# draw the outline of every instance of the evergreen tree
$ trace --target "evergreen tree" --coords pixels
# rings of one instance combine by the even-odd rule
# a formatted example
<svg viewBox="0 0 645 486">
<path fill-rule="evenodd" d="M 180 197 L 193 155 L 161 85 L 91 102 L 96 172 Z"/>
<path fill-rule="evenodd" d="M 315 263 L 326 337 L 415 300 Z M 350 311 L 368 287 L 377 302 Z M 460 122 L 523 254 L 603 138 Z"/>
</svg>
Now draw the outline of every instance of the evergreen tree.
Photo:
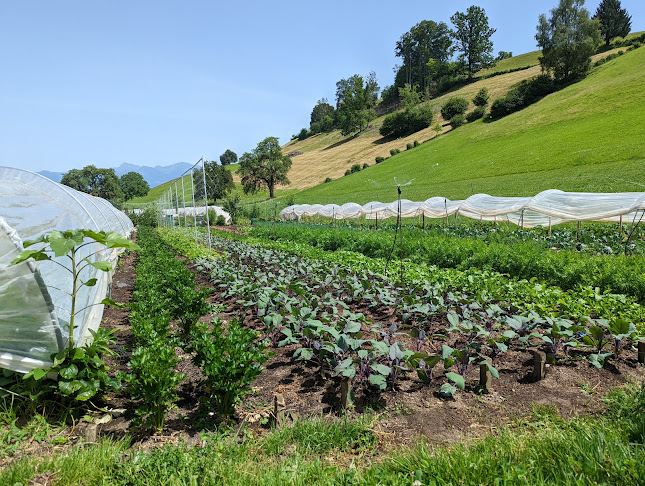
<svg viewBox="0 0 645 486">
<path fill-rule="evenodd" d="M 621 8 L 620 0 L 602 0 L 593 18 L 600 20 L 600 26 L 601 34 L 605 41 L 606 46 L 609 46 L 611 40 L 616 37 L 626 37 L 629 33 L 631 29 L 631 17 L 624 8 Z"/>
</svg>

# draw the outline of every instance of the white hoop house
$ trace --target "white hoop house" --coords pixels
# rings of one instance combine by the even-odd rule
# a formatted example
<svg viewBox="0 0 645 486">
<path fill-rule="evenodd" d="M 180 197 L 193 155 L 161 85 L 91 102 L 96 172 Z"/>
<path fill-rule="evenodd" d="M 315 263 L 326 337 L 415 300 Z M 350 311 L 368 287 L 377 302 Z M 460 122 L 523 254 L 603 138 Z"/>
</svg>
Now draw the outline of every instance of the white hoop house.
<svg viewBox="0 0 645 486">
<path fill-rule="evenodd" d="M 9 266 L 23 249 L 23 242 L 55 230 L 86 229 L 96 231 L 114 232 L 129 237 L 134 229 L 130 219 L 106 200 L 76 191 L 32 172 L 0 166 L 0 368 L 23 372 L 50 365 L 50 355 L 63 349 L 68 344 L 71 298 L 66 292 L 71 292 L 72 282 L 71 263 L 67 257 L 54 258 L 54 262 L 39 262 L 27 261 L 14 266 Z M 75 317 L 74 343 L 81 346 L 90 335 L 89 331 L 98 329 L 103 311 L 102 301 L 107 293 L 112 274 L 87 266 L 82 275 L 83 280 L 97 278 L 97 284 L 92 287 L 82 286 L 77 295 L 77 309 L 82 309 Z M 116 264 L 117 250 L 104 249 L 92 257 L 93 261 L 108 260 Z M 82 258 L 98 250 L 98 244 L 94 243 L 83 248 Z"/>
<path fill-rule="evenodd" d="M 425 201 L 417 202 L 401 200 L 401 217 L 413 217 L 423 215 L 430 218 L 439 218 L 451 216 L 456 214 L 470 218 L 485 221 L 509 221 L 525 228 L 554 225 L 572 221 L 628 222 L 645 209 L 645 193 L 576 193 L 550 189 L 542 192 L 533 197 L 497 197 L 484 194 L 476 194 L 464 200 L 454 201 L 441 197 L 433 197 Z M 280 215 L 283 220 L 298 220 L 302 217 L 315 216 L 337 219 L 346 219 L 362 217 L 369 219 L 380 219 L 398 216 L 398 202 L 384 203 L 374 201 L 362 206 L 351 202 L 341 205 L 304 204 L 289 206 L 281 211 Z"/>
</svg>

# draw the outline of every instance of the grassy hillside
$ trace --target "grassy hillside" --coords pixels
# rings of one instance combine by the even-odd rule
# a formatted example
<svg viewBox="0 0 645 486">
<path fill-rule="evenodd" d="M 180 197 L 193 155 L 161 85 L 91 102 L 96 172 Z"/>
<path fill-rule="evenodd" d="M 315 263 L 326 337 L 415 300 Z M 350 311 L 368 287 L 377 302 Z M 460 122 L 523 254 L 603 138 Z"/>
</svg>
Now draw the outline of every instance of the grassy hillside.
<svg viewBox="0 0 645 486">
<path fill-rule="evenodd" d="M 390 201 L 396 198 L 395 182 L 414 181 L 404 189 L 404 198 L 420 200 L 439 194 L 454 199 L 467 197 L 473 192 L 485 192 L 495 195 L 532 195 L 549 187 L 577 191 L 643 191 L 645 187 L 645 142 L 645 88 L 642 82 L 642 67 L 645 63 L 645 49 L 637 49 L 596 68 L 586 79 L 554 94 L 521 111 L 491 123 L 475 122 L 392 158 L 379 165 L 341 179 L 306 190 L 295 197 L 297 202 L 336 203 L 353 202 L 364 203 L 374 200 Z M 500 79 L 511 75 L 503 75 L 476 83 Z M 526 73 L 538 67 L 510 74 Z M 406 144 L 403 138 L 398 146 Z"/>
<path fill-rule="evenodd" d="M 480 122 L 462 127 L 453 134 L 439 112 L 441 105 L 454 95 L 470 99 L 483 87 L 488 88 L 491 101 L 505 94 L 514 84 L 540 73 L 538 62 L 539 50 L 500 61 L 494 68 L 480 72 L 480 77 L 503 71 L 532 66 L 526 69 L 482 79 L 430 101 L 435 115 L 433 126 L 404 138 L 393 140 L 385 140 L 378 134 L 384 117 L 373 120 L 371 127 L 354 137 L 344 137 L 337 131 L 313 136 L 303 141 L 292 140 L 283 147 L 284 153 L 300 153 L 292 156 L 293 165 L 289 175 L 291 185 L 277 188 L 276 195 L 283 200 L 315 186 L 321 185 L 298 196 L 297 201 L 313 201 L 315 197 L 326 198 L 315 202 L 338 202 L 341 195 L 347 201 L 352 193 L 361 198 L 390 200 L 394 185 L 393 177 L 416 179 L 408 189 L 423 198 L 429 193 L 428 184 L 437 185 L 450 197 L 465 197 L 473 191 L 501 194 L 529 193 L 546 183 L 571 190 L 597 190 L 594 182 L 602 178 L 604 190 L 641 190 L 640 186 L 623 182 L 627 180 L 643 183 L 638 164 L 626 165 L 623 158 L 604 157 L 602 166 L 580 162 L 572 163 L 569 154 L 576 160 L 584 153 L 586 136 L 585 123 L 590 124 L 605 134 L 601 137 L 592 136 L 590 148 L 599 144 L 607 147 L 626 136 L 632 123 L 630 117 L 639 115 L 631 112 L 618 114 L 621 123 L 626 123 L 627 132 L 618 129 L 612 115 L 603 114 L 603 121 L 594 121 L 599 106 L 586 106 L 585 102 L 595 104 L 594 94 L 587 98 L 573 86 L 508 119 L 489 124 Z M 569 110 L 574 119 L 578 112 L 588 119 L 578 125 L 570 121 L 559 126 L 564 129 L 571 123 L 577 126 L 570 136 L 581 137 L 584 142 L 578 148 L 579 155 L 570 153 L 563 138 L 557 134 L 558 125 L 548 122 L 559 119 L 561 107 L 552 105 L 551 99 L 561 100 L 573 96 Z M 401 154 L 380 166 L 347 178 L 342 175 L 354 164 L 374 166 L 376 156 L 389 157 L 391 149 L 405 150 L 407 143 L 430 141 L 438 137 L 430 149 L 426 143 L 409 154 Z M 589 91 L 602 91 L 607 80 L 602 74 L 616 64 L 632 65 L 629 60 L 642 55 L 635 51 L 596 69 L 582 84 Z M 409 168 L 400 168 L 409 162 L 436 158 L 434 151 L 439 151 L 446 162 L 464 159 L 479 161 L 485 160 L 489 167 L 455 164 L 450 169 L 437 160 L 431 165 L 424 162 L 412 162 Z M 268 190 L 249 197 L 242 194 L 237 173 L 239 164 L 229 166 L 245 204 L 268 200 Z M 555 138 L 558 152 L 540 156 L 540 151 L 531 155 L 530 144 L 538 145 L 550 137 Z M 131 201 L 140 204 L 156 201 L 172 184 L 167 183 L 151 189 L 148 196 Z M 603 98 L 608 105 L 621 88 L 617 86 Z M 623 79 L 619 71 L 612 72 L 619 84 L 632 82 Z M 595 61 L 620 49 L 616 48 L 593 57 Z M 534 113 L 538 115 L 533 124 L 523 122 Z M 604 177 L 605 170 L 612 170 L 615 176 L 611 180 Z M 618 172 L 608 164 L 613 160 L 621 167 Z M 550 179 L 543 179 L 540 170 L 548 170 Z M 323 181 L 328 178 L 342 180 L 322 185 Z M 512 129 L 518 119 L 523 128 Z M 638 93 L 633 102 L 643 101 Z M 542 122 L 550 126 L 539 129 Z M 535 131 L 543 133 L 534 139 Z"/>
<path fill-rule="evenodd" d="M 292 141 L 283 147 L 284 153 L 303 152 L 302 154 L 292 157 L 293 165 L 289 175 L 291 183 L 288 189 L 303 189 L 320 184 L 328 177 L 335 179 L 342 177 L 347 169 L 356 163 L 374 165 L 376 156 L 388 157 L 391 149 L 405 150 L 407 144 L 415 141 L 424 142 L 447 132 L 450 128 L 439 112 L 442 105 L 451 97 L 458 96 L 471 100 L 482 87 L 488 88 L 491 101 L 506 94 L 512 86 L 521 81 L 541 73 L 539 65 L 527 69 L 476 81 L 455 91 L 443 95 L 429 102 L 435 113 L 433 126 L 406 137 L 394 140 L 383 139 L 379 133 L 384 117 L 376 119 L 370 128 L 355 137 L 343 137 L 338 130 L 327 134 L 319 134 L 302 141 Z M 513 69 L 511 64 L 505 65 L 515 59 L 522 58 L 519 64 L 537 63 L 538 50 L 535 52 L 505 60 L 499 63 L 500 69 Z M 612 53 L 618 49 L 594 56 L 594 60 Z M 444 125 L 439 133 L 432 128 L 438 123 Z M 475 108 L 472 102 L 468 110 Z"/>
</svg>

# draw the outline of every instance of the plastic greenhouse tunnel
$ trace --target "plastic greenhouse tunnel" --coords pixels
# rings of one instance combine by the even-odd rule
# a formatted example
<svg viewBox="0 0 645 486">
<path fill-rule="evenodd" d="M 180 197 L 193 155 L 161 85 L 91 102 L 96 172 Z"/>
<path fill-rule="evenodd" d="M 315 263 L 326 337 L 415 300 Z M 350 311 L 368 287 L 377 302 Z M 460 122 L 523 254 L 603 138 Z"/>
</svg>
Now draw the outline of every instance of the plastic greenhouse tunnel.
<svg viewBox="0 0 645 486">
<path fill-rule="evenodd" d="M 64 186 L 36 173 L 9 167 L 0 167 L 0 368 L 26 373 L 35 368 L 46 368 L 52 364 L 49 356 L 64 349 L 69 344 L 69 327 L 71 311 L 71 296 L 62 289 L 72 289 L 71 261 L 65 256 L 38 262 L 31 259 L 15 265 L 10 264 L 24 250 L 23 243 L 54 231 L 83 229 L 98 232 L 115 232 L 129 238 L 135 229 L 131 220 L 108 201 Z M 96 278 L 96 285 L 80 287 L 76 299 L 76 312 L 73 341 L 77 347 L 83 345 L 100 324 L 103 312 L 102 302 L 109 290 L 113 272 L 101 271 L 88 264 L 82 274 L 83 281 Z M 119 250 L 107 248 L 94 242 L 83 247 L 80 257 L 93 261 L 108 260 L 114 269 Z"/>
</svg>

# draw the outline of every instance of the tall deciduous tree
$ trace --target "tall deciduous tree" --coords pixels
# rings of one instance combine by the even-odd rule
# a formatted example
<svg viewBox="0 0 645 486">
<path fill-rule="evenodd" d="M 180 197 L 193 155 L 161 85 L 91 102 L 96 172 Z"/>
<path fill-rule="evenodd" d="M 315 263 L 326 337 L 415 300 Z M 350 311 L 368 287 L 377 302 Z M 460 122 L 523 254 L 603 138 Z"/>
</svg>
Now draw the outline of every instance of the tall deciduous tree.
<svg viewBox="0 0 645 486">
<path fill-rule="evenodd" d="M 194 170 L 193 174 L 194 194 L 196 199 L 203 199 L 207 196 L 209 200 L 217 201 L 226 197 L 235 187 L 231 172 L 225 166 L 218 165 L 216 161 L 204 162 L 204 166 L 206 173 L 206 192 L 204 192 L 204 176 L 201 168 Z"/>
<path fill-rule="evenodd" d="M 422 91 L 433 81 L 433 73 L 428 65 L 428 60 L 433 59 L 439 63 L 447 62 L 453 51 L 451 33 L 449 27 L 443 22 L 437 22 L 425 20 L 414 26 L 407 32 L 402 35 L 395 47 L 395 55 L 403 59 L 403 65 L 398 69 L 405 73 L 403 81 L 413 87 L 417 86 Z M 399 88 L 404 86 L 396 84 Z"/>
<path fill-rule="evenodd" d="M 470 78 L 476 71 L 494 64 L 493 49 L 493 43 L 490 38 L 497 30 L 488 26 L 488 18 L 483 8 L 476 6 L 470 6 L 465 13 L 457 12 L 451 17 L 451 21 L 455 27 L 453 35 L 457 45 L 457 50 L 461 52 L 460 58 L 462 59 L 466 66 Z"/>
<path fill-rule="evenodd" d="M 61 183 L 79 191 L 86 193 L 112 201 L 118 201 L 124 196 L 119 183 L 119 179 L 116 175 L 114 169 L 100 169 L 93 165 L 89 165 L 80 170 L 73 169 L 64 174 L 61 180 Z"/>
<path fill-rule="evenodd" d="M 124 195 L 124 200 L 127 201 L 135 197 L 141 196 L 145 196 L 148 194 L 150 187 L 141 174 L 132 171 L 122 175 L 119 181 L 121 189 Z"/>
<path fill-rule="evenodd" d="M 257 147 L 250 153 L 244 153 L 240 159 L 240 167 L 239 172 L 243 189 L 245 194 L 253 194 L 264 188 L 269 190 L 270 198 L 274 198 L 275 185 L 285 185 L 290 183 L 287 174 L 293 163 L 290 158 L 282 154 L 282 150 L 276 137 L 267 137 L 257 145 Z"/>
<path fill-rule="evenodd" d="M 593 18 L 600 20 L 600 26 L 601 34 L 605 41 L 607 47 L 613 38 L 618 37 L 626 37 L 629 33 L 631 29 L 631 17 L 624 8 L 621 8 L 620 0 L 602 0 L 595 13 Z"/>
<path fill-rule="evenodd" d="M 349 135 L 363 130 L 376 116 L 374 108 L 378 99 L 379 89 L 375 72 L 370 72 L 369 77 L 365 81 L 362 76 L 357 74 L 347 79 L 340 80 L 337 84 L 337 101 L 339 126 L 343 135 Z"/>
<path fill-rule="evenodd" d="M 584 0 L 560 0 L 559 6 L 550 11 L 551 16 L 548 20 L 544 14 L 540 15 L 536 38 L 538 45 L 542 50 L 542 55 L 539 60 L 543 70 L 553 74 L 555 80 L 567 82 L 585 75 L 591 64 L 591 57 L 601 40 L 598 20 L 592 20 L 588 12 L 584 7 Z"/>
<path fill-rule="evenodd" d="M 220 162 L 222 166 L 226 165 L 235 164 L 238 160 L 237 154 L 228 148 L 221 156 L 220 154 Z"/>
</svg>

